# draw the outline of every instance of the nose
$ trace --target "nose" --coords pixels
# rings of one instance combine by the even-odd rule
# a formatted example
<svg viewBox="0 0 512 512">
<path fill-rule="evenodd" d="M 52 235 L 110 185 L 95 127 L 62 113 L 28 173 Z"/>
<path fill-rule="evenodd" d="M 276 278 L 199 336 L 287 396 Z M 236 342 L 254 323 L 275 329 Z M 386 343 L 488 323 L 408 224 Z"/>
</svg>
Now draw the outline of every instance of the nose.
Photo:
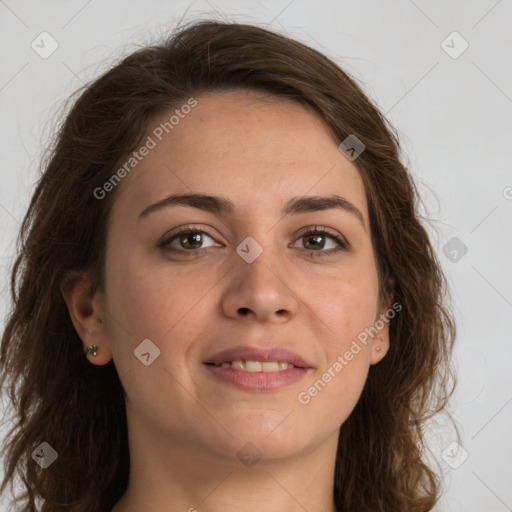
<svg viewBox="0 0 512 512">
<path fill-rule="evenodd" d="M 228 277 L 229 283 L 222 300 L 222 307 L 225 314 L 231 318 L 253 320 L 261 322 L 271 322 L 278 323 L 288 321 L 296 315 L 299 307 L 299 301 L 293 288 L 293 280 L 290 272 L 286 267 L 284 259 L 269 249 L 264 249 L 255 260 L 250 263 L 236 253 L 234 257 L 234 265 Z"/>
</svg>

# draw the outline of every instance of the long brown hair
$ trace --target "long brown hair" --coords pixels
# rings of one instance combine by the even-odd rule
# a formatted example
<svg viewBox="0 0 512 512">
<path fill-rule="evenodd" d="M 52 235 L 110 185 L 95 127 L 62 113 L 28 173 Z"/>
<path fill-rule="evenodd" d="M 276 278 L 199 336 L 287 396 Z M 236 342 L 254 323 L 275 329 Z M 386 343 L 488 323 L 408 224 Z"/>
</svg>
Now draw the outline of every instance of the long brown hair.
<svg viewBox="0 0 512 512">
<path fill-rule="evenodd" d="M 364 390 L 354 410 L 341 427 L 335 470 L 334 499 L 338 510 L 365 512 L 424 512 L 432 509 L 441 496 L 441 477 L 426 462 L 425 422 L 446 406 L 456 384 L 450 358 L 455 338 L 455 323 L 447 303 L 447 283 L 419 214 L 420 197 L 411 175 L 402 163 L 398 135 L 353 78 L 321 53 L 293 39 L 256 26 L 222 21 L 201 21 L 184 25 L 166 41 L 137 50 L 85 87 L 62 122 L 19 232 L 19 253 L 13 265 L 11 279 L 12 306 L 2 338 L 1 352 L 2 376 L 15 414 L 5 447 L 5 474 L 1 490 L 18 475 L 27 491 L 16 499 L 22 502 L 24 511 L 35 511 L 39 502 L 43 511 L 101 512 L 110 510 L 126 490 L 130 463 L 123 389 L 112 360 L 104 366 L 91 365 L 84 356 L 82 343 L 73 326 L 61 290 L 68 278 L 87 272 L 95 287 L 103 287 L 107 222 L 117 189 L 99 200 L 94 193 L 140 144 L 155 114 L 205 92 L 236 88 L 261 91 L 288 98 L 313 108 L 340 142 L 354 134 L 366 147 L 355 162 L 364 183 L 368 201 L 372 240 L 377 256 L 381 295 L 391 292 L 403 309 L 390 322 L 390 349 L 383 361 L 371 367 Z M 43 470 L 32 459 L 32 452 L 45 441 L 58 451 L 58 461 Z M 388 286 L 388 277 L 394 280 L 393 290 Z"/>
</svg>

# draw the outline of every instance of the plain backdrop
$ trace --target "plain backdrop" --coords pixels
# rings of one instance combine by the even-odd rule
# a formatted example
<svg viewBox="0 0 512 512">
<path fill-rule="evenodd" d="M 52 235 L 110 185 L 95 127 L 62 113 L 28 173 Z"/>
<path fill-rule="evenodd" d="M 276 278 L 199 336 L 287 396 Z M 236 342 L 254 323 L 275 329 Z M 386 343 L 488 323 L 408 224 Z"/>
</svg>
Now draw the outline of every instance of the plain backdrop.
<svg viewBox="0 0 512 512">
<path fill-rule="evenodd" d="M 399 132 L 404 150 L 404 161 L 414 175 L 426 207 L 425 215 L 431 219 L 428 229 L 451 287 L 458 330 L 455 359 L 458 375 L 458 387 L 449 407 L 462 436 L 459 445 L 452 426 L 440 416 L 428 431 L 430 446 L 445 474 L 445 495 L 437 510 L 443 512 L 503 512 L 512 510 L 512 373 L 510 369 L 512 350 L 509 322 L 512 317 L 512 114 L 512 55 L 512 0 L 449 1 L 445 0 L 347 1 L 307 0 L 259 1 L 160 0 L 144 1 L 83 0 L 53 1 L 0 0 L 0 106 L 1 159 L 0 164 L 0 315 L 3 324 L 9 305 L 9 273 L 16 250 L 15 237 L 37 180 L 39 162 L 67 96 L 106 69 L 109 65 L 141 44 L 158 39 L 174 28 L 178 20 L 213 18 L 253 23 L 290 35 L 328 55 L 360 81 L 367 92 Z M 9 423 L 7 414 L 1 424 L 0 437 L 4 436 Z"/>
</svg>

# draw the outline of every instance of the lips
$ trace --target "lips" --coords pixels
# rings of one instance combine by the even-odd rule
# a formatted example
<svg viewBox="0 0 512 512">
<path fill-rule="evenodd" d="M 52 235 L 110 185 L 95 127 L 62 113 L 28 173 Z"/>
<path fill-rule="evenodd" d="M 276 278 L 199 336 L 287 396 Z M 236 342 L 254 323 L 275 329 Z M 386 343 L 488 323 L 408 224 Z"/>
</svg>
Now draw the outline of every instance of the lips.
<svg viewBox="0 0 512 512">
<path fill-rule="evenodd" d="M 203 363 L 218 366 L 224 363 L 231 363 L 234 361 L 249 361 L 270 362 L 280 362 L 287 363 L 296 367 L 308 369 L 313 367 L 296 353 L 283 348 L 264 349 L 260 348 L 243 346 L 238 346 L 217 353 L 207 358 Z"/>
<path fill-rule="evenodd" d="M 283 348 L 266 349 L 244 346 L 239 346 L 217 353 L 209 357 L 203 362 L 205 370 L 214 378 L 216 382 L 247 391 L 259 393 L 275 392 L 297 383 L 314 370 L 310 364 L 297 354 Z"/>
</svg>

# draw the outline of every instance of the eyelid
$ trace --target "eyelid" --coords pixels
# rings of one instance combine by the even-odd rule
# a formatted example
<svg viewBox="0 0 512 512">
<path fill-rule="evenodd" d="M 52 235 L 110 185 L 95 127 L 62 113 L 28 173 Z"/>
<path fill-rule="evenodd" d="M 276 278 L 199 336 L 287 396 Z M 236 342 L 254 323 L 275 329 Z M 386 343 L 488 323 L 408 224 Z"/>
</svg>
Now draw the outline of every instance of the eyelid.
<svg viewBox="0 0 512 512">
<path fill-rule="evenodd" d="M 217 238 L 202 226 L 202 225 L 191 224 L 178 227 L 165 234 L 161 239 L 157 246 L 164 246 L 169 243 L 175 238 L 182 234 L 189 232 L 198 232 L 202 234 L 205 234 L 214 240 Z M 191 250 L 186 252 L 192 252 Z"/>
<path fill-rule="evenodd" d="M 339 238 L 342 241 L 348 246 L 349 245 L 346 239 L 343 235 L 337 231 L 322 225 L 312 225 L 301 228 L 293 237 L 299 237 L 311 232 L 320 232 L 318 233 L 329 235 L 335 238 Z"/>
<path fill-rule="evenodd" d="M 348 250 L 350 245 L 344 236 L 332 229 L 325 226 L 312 225 L 302 228 L 292 236 L 297 240 L 308 234 L 321 234 L 335 242 L 339 247 L 336 249 L 314 251 L 316 250 L 302 248 L 303 251 L 308 251 L 312 253 L 317 253 L 328 255 L 334 255 L 341 251 Z M 168 249 L 169 244 L 180 235 L 190 232 L 195 232 L 206 235 L 216 242 L 216 236 L 212 235 L 207 229 L 204 229 L 203 225 L 190 224 L 190 225 L 181 226 L 172 231 L 168 234 L 164 235 L 157 246 L 179 254 L 201 255 L 209 248 L 188 250 L 173 248 Z"/>
</svg>

